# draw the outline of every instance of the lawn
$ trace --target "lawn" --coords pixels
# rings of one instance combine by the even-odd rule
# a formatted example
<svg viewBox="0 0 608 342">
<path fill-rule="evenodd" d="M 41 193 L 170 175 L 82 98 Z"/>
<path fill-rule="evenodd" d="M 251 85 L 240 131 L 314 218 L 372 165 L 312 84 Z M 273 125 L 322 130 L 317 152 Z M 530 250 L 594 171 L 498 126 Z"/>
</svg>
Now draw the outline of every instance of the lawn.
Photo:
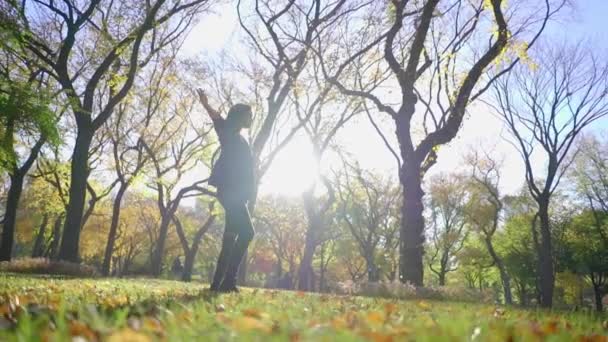
<svg viewBox="0 0 608 342">
<path fill-rule="evenodd" d="M 414 300 L 409 301 L 256 289 L 244 289 L 238 294 L 213 296 L 206 292 L 204 284 L 148 279 L 63 279 L 51 277 L 34 277 L 0 274 L 0 341 L 150 341 L 214 340 L 227 341 L 449 341 L 541 341 L 608 341 L 608 326 L 602 317 L 589 313 L 552 312 L 498 307 L 479 304 Z"/>
</svg>

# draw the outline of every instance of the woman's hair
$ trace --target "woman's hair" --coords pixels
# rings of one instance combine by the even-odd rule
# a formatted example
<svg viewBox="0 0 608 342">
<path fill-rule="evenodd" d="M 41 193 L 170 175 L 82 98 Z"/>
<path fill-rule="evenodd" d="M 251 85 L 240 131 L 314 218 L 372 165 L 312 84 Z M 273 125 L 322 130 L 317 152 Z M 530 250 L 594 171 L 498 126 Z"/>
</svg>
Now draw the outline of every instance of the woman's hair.
<svg viewBox="0 0 608 342">
<path fill-rule="evenodd" d="M 232 106 L 228 112 L 226 120 L 228 125 L 235 128 L 243 128 L 244 123 L 250 120 L 252 114 L 250 105 L 239 103 Z"/>
</svg>

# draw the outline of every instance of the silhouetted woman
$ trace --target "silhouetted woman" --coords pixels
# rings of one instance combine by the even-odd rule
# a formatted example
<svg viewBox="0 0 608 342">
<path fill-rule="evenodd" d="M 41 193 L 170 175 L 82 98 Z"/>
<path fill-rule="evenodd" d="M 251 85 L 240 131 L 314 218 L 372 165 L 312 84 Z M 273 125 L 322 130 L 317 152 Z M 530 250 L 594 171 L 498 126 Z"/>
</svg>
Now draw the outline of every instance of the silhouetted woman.
<svg viewBox="0 0 608 342">
<path fill-rule="evenodd" d="M 225 210 L 225 229 L 222 241 L 222 246 L 210 290 L 221 292 L 238 292 L 236 285 L 236 278 L 239 265 L 248 246 L 254 235 L 254 230 L 247 207 L 248 202 L 254 194 L 254 177 L 252 152 L 247 142 L 240 133 L 242 129 L 250 127 L 252 122 L 252 114 L 250 106 L 243 104 L 235 104 L 229 111 L 225 120 L 219 112 L 210 106 L 206 95 L 201 89 L 197 89 L 200 100 L 213 121 L 214 127 L 219 139 L 221 150 L 220 155 L 212 170 L 208 183 L 217 188 L 218 198 Z"/>
</svg>

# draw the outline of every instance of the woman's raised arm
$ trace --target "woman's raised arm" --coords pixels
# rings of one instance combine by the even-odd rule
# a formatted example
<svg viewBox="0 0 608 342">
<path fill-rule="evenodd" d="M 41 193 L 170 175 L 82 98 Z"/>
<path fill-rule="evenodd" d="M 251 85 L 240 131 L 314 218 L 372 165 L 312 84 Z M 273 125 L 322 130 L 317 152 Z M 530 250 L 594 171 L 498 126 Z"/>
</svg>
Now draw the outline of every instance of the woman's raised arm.
<svg viewBox="0 0 608 342">
<path fill-rule="evenodd" d="M 197 93 L 199 97 L 199 99 L 201 103 L 208 113 L 209 116 L 214 120 L 220 119 L 222 118 L 220 113 L 209 105 L 208 99 L 205 93 L 201 88 L 197 88 Z"/>
</svg>

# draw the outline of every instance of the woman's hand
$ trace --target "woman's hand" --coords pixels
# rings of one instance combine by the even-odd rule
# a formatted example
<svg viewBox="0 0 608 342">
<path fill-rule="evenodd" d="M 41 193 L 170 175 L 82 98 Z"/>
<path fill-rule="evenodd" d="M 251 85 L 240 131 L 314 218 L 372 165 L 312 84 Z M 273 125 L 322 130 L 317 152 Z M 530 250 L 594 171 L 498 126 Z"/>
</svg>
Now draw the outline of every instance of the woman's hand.
<svg viewBox="0 0 608 342">
<path fill-rule="evenodd" d="M 206 107 L 208 106 L 208 100 L 207 96 L 204 91 L 200 88 L 197 88 L 196 90 L 199 97 L 201 104 Z"/>
<path fill-rule="evenodd" d="M 201 88 L 197 88 L 196 91 L 199 97 L 199 100 L 212 119 L 220 119 L 221 117 L 220 113 L 209 105 L 208 98 L 204 91 Z"/>
</svg>

